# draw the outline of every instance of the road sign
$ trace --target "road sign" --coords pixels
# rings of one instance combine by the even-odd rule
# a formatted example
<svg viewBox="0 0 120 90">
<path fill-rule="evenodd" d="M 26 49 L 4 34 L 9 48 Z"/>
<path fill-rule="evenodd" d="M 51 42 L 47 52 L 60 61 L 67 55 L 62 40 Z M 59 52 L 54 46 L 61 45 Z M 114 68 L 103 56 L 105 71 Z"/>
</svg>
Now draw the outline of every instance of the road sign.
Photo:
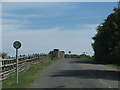
<svg viewBox="0 0 120 90">
<path fill-rule="evenodd" d="M 69 55 L 71 52 L 72 51 L 69 51 Z"/>
<path fill-rule="evenodd" d="M 21 47 L 21 43 L 19 41 L 15 41 L 13 44 L 13 47 L 17 49 L 19 49 Z"/>
<path fill-rule="evenodd" d="M 19 41 L 15 41 L 13 44 L 13 46 L 16 50 L 16 82 L 18 85 L 18 50 L 21 46 L 21 43 Z"/>
</svg>

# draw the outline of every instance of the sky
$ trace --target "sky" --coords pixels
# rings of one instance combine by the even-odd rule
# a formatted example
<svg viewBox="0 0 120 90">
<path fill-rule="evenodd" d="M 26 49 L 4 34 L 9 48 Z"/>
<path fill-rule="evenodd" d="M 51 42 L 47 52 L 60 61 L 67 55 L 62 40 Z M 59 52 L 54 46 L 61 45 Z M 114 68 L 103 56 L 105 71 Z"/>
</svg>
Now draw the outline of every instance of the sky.
<svg viewBox="0 0 120 90">
<path fill-rule="evenodd" d="M 0 0 L 2 2 L 118 2 L 118 0 Z"/>
<path fill-rule="evenodd" d="M 97 26 L 105 20 L 109 14 L 113 12 L 113 8 L 118 4 L 115 2 L 2 2 L 2 13 L 0 16 L 2 16 L 2 26 L 1 24 L 2 30 L 2 39 L 0 42 L 2 41 L 2 48 L 2 52 L 6 52 L 11 56 L 15 56 L 15 50 L 13 47 L 13 42 L 17 40 L 21 42 L 22 46 L 19 50 L 19 54 L 24 55 L 22 54 L 43 53 L 48 53 L 52 50 L 57 48 L 58 49 L 67 53 L 70 51 L 74 54 L 80 54 L 83 52 L 87 52 L 88 55 L 94 55 L 94 52 L 92 48 L 91 43 L 93 43 L 92 37 L 96 34 L 96 30 Z"/>
</svg>

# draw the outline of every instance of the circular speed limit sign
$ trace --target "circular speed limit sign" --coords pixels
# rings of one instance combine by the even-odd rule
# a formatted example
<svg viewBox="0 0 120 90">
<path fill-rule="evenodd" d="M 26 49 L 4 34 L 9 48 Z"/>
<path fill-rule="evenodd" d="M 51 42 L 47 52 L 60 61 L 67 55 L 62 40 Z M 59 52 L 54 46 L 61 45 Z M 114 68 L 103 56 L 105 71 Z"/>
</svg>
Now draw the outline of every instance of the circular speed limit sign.
<svg viewBox="0 0 120 90">
<path fill-rule="evenodd" d="M 21 43 L 19 41 L 15 41 L 13 44 L 13 47 L 17 49 L 19 49 L 21 47 Z"/>
</svg>

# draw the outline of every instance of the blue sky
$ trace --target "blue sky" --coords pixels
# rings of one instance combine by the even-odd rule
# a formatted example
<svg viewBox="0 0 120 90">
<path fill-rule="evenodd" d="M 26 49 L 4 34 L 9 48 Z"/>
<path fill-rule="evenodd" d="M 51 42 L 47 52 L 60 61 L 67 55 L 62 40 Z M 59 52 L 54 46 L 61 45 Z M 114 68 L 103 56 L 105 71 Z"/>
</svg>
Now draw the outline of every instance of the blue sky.
<svg viewBox="0 0 120 90">
<path fill-rule="evenodd" d="M 118 4 L 115 2 L 65 2 L 36 2 L 7 2 L 3 2 L 2 5 L 2 32 L 3 30 L 2 37 L 3 37 L 2 50 L 4 52 L 8 52 L 10 56 L 14 56 L 15 51 L 13 47 L 12 48 L 12 43 L 16 40 L 18 40 L 22 42 L 22 47 L 20 50 L 20 54 L 39 53 L 47 53 L 51 50 L 55 48 L 57 48 L 61 50 L 64 50 L 67 54 L 70 49 L 72 53 L 79 54 L 80 54 L 85 51 L 86 52 L 90 55 L 94 54 L 93 50 L 91 46 L 92 41 L 92 37 L 96 34 L 96 29 L 97 25 L 101 23 L 106 19 L 109 14 L 113 12 L 113 8 Z"/>
</svg>

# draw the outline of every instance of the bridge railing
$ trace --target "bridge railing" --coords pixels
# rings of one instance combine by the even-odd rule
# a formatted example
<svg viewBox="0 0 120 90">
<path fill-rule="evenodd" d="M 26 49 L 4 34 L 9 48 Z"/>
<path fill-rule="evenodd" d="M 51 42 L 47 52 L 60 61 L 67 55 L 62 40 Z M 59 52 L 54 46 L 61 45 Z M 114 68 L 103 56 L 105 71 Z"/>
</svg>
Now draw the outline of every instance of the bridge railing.
<svg viewBox="0 0 120 90">
<path fill-rule="evenodd" d="M 46 54 L 33 54 L 31 55 L 27 55 L 21 56 L 17 59 L 19 60 L 18 65 L 19 65 L 18 68 L 19 72 L 26 70 L 31 66 L 45 61 L 48 60 L 50 60 L 49 56 Z M 15 74 L 16 70 L 16 59 L 15 58 L 12 58 L 8 59 L 1 59 L 0 62 L 1 66 L 0 64 L 0 81 L 7 79 L 9 76 Z"/>
</svg>

